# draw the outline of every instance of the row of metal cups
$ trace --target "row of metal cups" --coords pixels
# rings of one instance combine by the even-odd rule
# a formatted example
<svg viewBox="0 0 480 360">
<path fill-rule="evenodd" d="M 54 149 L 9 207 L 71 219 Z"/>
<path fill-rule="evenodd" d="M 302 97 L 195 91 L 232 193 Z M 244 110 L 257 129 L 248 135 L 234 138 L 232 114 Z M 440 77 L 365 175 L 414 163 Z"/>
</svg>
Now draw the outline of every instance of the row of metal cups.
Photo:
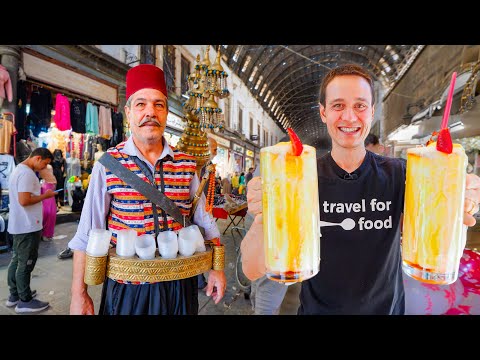
<svg viewBox="0 0 480 360">
<path fill-rule="evenodd" d="M 203 237 L 197 225 L 181 228 L 178 232 L 174 231 L 168 231 L 160 232 L 157 237 L 158 251 L 162 258 L 169 259 L 177 258 L 178 253 L 183 256 L 190 256 L 197 252 L 206 251 Z M 136 255 L 141 259 L 154 259 L 157 247 L 153 235 L 146 234 L 138 236 L 136 231 L 132 229 L 115 231 L 117 235 L 116 254 L 123 257 L 132 257 Z M 112 232 L 110 230 L 98 229 L 91 229 L 86 251 L 90 256 L 106 256 L 108 252 Z"/>
</svg>

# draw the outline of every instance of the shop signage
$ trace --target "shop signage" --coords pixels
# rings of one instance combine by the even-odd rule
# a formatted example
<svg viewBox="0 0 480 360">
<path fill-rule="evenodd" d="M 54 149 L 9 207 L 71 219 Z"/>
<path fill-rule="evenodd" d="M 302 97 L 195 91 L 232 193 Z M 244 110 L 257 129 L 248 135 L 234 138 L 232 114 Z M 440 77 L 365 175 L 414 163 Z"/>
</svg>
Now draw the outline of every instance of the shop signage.
<svg viewBox="0 0 480 360">
<path fill-rule="evenodd" d="M 230 148 L 230 141 L 223 138 L 212 133 L 210 133 L 207 135 L 217 141 L 218 145 L 225 146 L 223 147 Z"/>
<path fill-rule="evenodd" d="M 28 77 L 48 83 L 58 87 L 66 89 L 106 102 L 113 104 L 117 104 L 117 89 L 104 83 L 95 80 L 89 77 L 80 74 L 61 66 L 45 60 L 24 52 L 23 57 L 24 71 Z"/>
<path fill-rule="evenodd" d="M 176 129 L 183 130 L 184 130 L 185 126 L 185 122 L 182 119 L 182 118 L 170 112 L 169 112 L 167 116 L 167 126 L 169 126 Z"/>
<path fill-rule="evenodd" d="M 253 157 L 254 156 L 254 152 L 252 150 L 248 150 L 247 148 L 246 153 L 246 155 L 250 157 Z"/>
<path fill-rule="evenodd" d="M 234 143 L 233 146 L 233 150 L 242 154 L 244 153 L 244 147 L 241 146 Z"/>
</svg>

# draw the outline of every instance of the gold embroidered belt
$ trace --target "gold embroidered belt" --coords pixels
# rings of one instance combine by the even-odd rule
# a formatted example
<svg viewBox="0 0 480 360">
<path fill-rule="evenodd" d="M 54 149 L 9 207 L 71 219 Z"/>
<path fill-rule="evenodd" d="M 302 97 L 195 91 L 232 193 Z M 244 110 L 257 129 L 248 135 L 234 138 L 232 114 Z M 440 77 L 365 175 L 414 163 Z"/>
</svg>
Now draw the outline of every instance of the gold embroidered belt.
<svg viewBox="0 0 480 360">
<path fill-rule="evenodd" d="M 128 258 L 118 256 L 114 248 L 110 249 L 108 256 L 96 257 L 86 254 L 86 263 L 84 281 L 87 285 L 97 285 L 104 282 L 105 276 L 117 281 L 132 282 L 147 282 L 151 283 L 163 281 L 170 281 L 192 277 L 210 270 L 224 270 L 225 250 L 224 245 L 216 246 L 207 245 L 205 252 L 199 252 L 187 257 L 179 255 L 173 259 L 164 259 L 158 256 L 151 260 L 146 260 L 140 259 L 136 256 Z"/>
</svg>

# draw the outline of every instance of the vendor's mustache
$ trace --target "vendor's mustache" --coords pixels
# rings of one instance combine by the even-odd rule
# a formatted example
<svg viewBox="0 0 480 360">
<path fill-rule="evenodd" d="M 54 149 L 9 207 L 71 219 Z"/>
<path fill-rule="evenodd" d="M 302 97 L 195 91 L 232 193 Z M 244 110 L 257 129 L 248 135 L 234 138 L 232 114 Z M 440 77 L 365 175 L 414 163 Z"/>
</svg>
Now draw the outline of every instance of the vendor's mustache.
<svg viewBox="0 0 480 360">
<path fill-rule="evenodd" d="M 160 127 L 162 126 L 160 122 L 157 119 L 149 117 L 145 117 L 139 124 L 138 126 L 141 127 L 146 123 L 151 122 L 155 123 L 156 125 Z"/>
</svg>

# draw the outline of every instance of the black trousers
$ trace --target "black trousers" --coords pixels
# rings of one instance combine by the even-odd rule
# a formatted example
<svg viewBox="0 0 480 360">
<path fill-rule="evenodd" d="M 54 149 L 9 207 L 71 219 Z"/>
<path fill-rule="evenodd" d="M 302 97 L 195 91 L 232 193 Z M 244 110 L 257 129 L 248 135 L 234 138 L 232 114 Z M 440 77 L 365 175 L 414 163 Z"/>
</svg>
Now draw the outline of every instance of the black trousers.
<svg viewBox="0 0 480 360">
<path fill-rule="evenodd" d="M 144 284 L 140 285 L 119 283 L 109 278 L 107 278 L 103 285 L 99 315 L 198 315 L 199 306 L 198 301 L 198 283 L 197 276 L 185 279 L 170 281 L 165 281 L 152 284 Z"/>
<path fill-rule="evenodd" d="M 38 251 L 41 238 L 42 230 L 40 230 L 35 232 L 22 234 L 13 234 L 13 251 L 11 260 L 8 269 L 7 278 L 10 294 L 14 296 L 18 296 L 23 301 L 27 302 L 32 299 L 32 295 L 30 286 L 31 274 L 38 258 Z"/>
</svg>

